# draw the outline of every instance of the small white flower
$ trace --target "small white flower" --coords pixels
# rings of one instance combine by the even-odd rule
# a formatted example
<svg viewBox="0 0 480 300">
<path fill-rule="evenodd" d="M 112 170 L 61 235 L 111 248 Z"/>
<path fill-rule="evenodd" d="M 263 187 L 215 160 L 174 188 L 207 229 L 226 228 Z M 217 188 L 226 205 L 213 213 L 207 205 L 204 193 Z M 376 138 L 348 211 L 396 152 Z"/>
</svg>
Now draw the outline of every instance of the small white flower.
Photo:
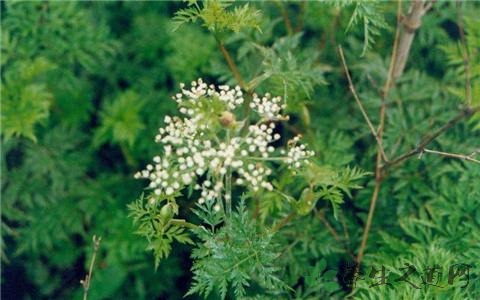
<svg viewBox="0 0 480 300">
<path fill-rule="evenodd" d="M 182 182 L 183 180 L 184 184 L 188 184 L 187 185 L 191 183 L 192 181 L 192 176 L 191 178 L 190 174 L 186 173 L 182 175 Z"/>
<path fill-rule="evenodd" d="M 164 116 L 165 125 L 158 130 L 155 140 L 164 149 L 162 154 L 154 156 L 152 164 L 148 164 L 145 170 L 135 173 L 135 178 L 150 179 L 149 186 L 158 196 L 163 192 L 167 195 L 172 195 L 187 185 L 193 184 L 195 190 L 200 190 L 202 196 L 198 199 L 199 203 L 229 197 L 224 195 L 224 185 L 228 171 L 236 178 L 234 182 L 256 191 L 263 189 L 272 190 L 273 187 L 268 178 L 272 172 L 267 161 L 281 159 L 291 168 L 298 168 L 314 154 L 299 142 L 300 137 L 295 137 L 289 144 L 288 151 L 277 151 L 272 143 L 281 140 L 281 135 L 274 132 L 276 119 L 284 118 L 281 113 L 285 107 L 280 97 L 273 97 L 269 94 L 262 96 L 253 95 L 250 106 L 257 115 L 258 122 L 248 126 L 246 133 L 242 135 L 231 126 L 218 127 L 218 120 L 204 114 L 209 110 L 208 104 L 223 108 L 223 114 L 237 120 L 235 113 L 245 103 L 240 87 L 231 88 L 225 84 L 220 86 L 208 85 L 198 78 L 188 89 L 183 82 L 180 86 L 181 91 L 172 98 L 179 107 L 180 116 Z M 201 185 L 197 183 L 206 173 L 208 177 Z M 221 131 L 229 129 L 229 135 Z M 238 134 L 228 138 L 232 132 Z M 282 157 L 274 157 L 278 152 Z M 210 119 L 217 123 L 209 123 Z"/>
</svg>

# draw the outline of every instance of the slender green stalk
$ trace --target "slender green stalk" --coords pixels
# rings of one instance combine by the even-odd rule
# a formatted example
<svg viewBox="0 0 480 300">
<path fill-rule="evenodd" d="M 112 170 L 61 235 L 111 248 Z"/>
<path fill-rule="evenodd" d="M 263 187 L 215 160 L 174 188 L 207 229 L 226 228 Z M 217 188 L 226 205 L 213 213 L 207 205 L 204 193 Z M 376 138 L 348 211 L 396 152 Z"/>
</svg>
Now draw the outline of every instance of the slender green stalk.
<svg viewBox="0 0 480 300">
<path fill-rule="evenodd" d="M 232 212 L 232 204 L 231 206 L 232 198 L 232 172 L 230 167 L 228 167 L 228 168 L 225 181 L 226 185 L 225 200 L 227 217 L 230 217 Z"/>
<path fill-rule="evenodd" d="M 225 178 L 225 206 L 227 219 L 231 217 L 232 209 L 232 204 L 231 206 L 232 198 L 232 172 L 231 167 L 227 167 L 227 172 Z M 230 130 L 227 130 L 227 139 L 228 145 L 230 142 Z"/>
<path fill-rule="evenodd" d="M 95 234 L 92 239 L 93 243 L 93 249 L 94 249 L 89 268 L 89 272 L 88 273 L 85 277 L 86 278 L 80 281 L 84 289 L 83 300 L 87 300 L 88 296 L 88 293 L 90 285 L 93 272 L 93 268 L 96 260 L 96 255 L 100 245 L 101 239 L 101 237 L 96 238 Z"/>
</svg>

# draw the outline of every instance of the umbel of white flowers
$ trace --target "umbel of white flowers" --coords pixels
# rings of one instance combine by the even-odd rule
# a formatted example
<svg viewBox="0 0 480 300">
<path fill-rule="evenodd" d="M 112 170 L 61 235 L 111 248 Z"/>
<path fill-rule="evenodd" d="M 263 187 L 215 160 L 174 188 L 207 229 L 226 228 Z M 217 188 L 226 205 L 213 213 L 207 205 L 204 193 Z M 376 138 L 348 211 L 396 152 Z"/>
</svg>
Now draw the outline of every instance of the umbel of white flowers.
<svg viewBox="0 0 480 300">
<path fill-rule="evenodd" d="M 262 97 L 255 95 L 249 105 L 256 121 L 249 125 L 245 131 L 232 129 L 231 123 L 236 122 L 235 113 L 244 103 L 243 93 L 238 86 L 233 89 L 225 85 L 218 86 L 208 85 L 199 79 L 191 83 L 191 88 L 187 91 L 184 84 L 180 84 L 181 92 L 172 98 L 177 102 L 181 116 L 164 116 L 165 127 L 160 128 L 155 140 L 163 147 L 162 153 L 153 158 L 153 164 L 148 164 L 145 170 L 135 173 L 135 178 L 144 178 L 150 180 L 149 188 L 157 195 L 164 193 L 169 196 L 179 191 L 186 186 L 193 185 L 194 189 L 201 190 L 201 196 L 198 200 L 200 204 L 206 201 L 219 200 L 224 196 L 228 201 L 231 196 L 225 190 L 228 179 L 253 191 L 261 189 L 272 190 L 273 186 L 267 179 L 272 172 L 268 165 L 272 160 L 284 163 L 290 168 L 300 168 L 315 153 L 306 149 L 305 145 L 299 143 L 300 136 L 289 141 L 287 150 L 277 150 L 272 144 L 281 138 L 280 134 L 274 133 L 275 121 L 286 117 L 280 114 L 285 107 L 280 97 L 272 97 L 268 94 Z M 223 112 L 217 119 L 208 113 L 219 106 Z"/>
</svg>

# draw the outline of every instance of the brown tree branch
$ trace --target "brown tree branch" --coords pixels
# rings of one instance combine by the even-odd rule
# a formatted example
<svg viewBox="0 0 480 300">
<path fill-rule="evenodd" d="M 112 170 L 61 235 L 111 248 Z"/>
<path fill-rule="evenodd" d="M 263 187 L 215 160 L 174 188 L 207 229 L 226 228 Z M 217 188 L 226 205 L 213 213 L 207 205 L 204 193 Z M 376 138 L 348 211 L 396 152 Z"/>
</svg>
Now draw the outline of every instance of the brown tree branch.
<svg viewBox="0 0 480 300">
<path fill-rule="evenodd" d="M 372 134 L 377 142 L 378 147 L 384 161 L 388 161 L 382 146 L 382 142 L 371 122 L 366 111 L 363 106 L 353 84 L 345 59 L 342 48 L 341 46 L 338 46 L 338 50 L 347 79 L 349 84 L 349 88 L 354 97 L 355 100 Z"/>
<path fill-rule="evenodd" d="M 425 136 L 421 140 L 417 147 L 414 148 L 384 164 L 383 168 L 387 168 L 402 162 L 410 157 L 421 153 L 428 144 L 429 144 L 439 136 L 449 129 L 456 125 L 458 123 L 465 118 L 468 118 L 474 114 L 480 111 L 480 106 L 472 108 L 468 107 L 464 109 L 452 119 L 438 129 L 433 133 Z"/>
<path fill-rule="evenodd" d="M 474 155 L 468 155 L 452 153 L 444 152 L 434 150 L 426 149 L 427 148 L 423 149 L 422 153 L 430 153 L 452 158 L 456 158 L 472 162 L 479 163 L 480 163 L 480 160 L 474 159 L 472 156 Z"/>
<path fill-rule="evenodd" d="M 377 133 L 377 135 L 381 145 L 384 128 L 385 113 L 386 109 L 385 102 L 388 96 L 389 91 L 396 81 L 403 73 L 415 33 L 421 24 L 421 17 L 432 7 L 432 2 L 427 2 L 416 0 L 412 0 L 408 16 L 402 19 L 401 8 L 401 1 L 398 1 L 397 22 L 397 27 L 388 76 L 383 90 L 382 103 L 380 110 L 380 124 Z M 378 147 L 375 174 L 375 184 L 362 240 L 357 257 L 357 261 L 360 266 L 363 259 L 374 214 L 376 204 L 380 192 L 385 170 L 388 167 L 399 163 L 414 155 L 426 152 L 454 158 L 458 158 L 475 162 L 480 162 L 472 157 L 473 154 L 469 156 L 426 149 L 424 148 L 445 131 L 452 127 L 463 119 L 469 117 L 479 111 L 480 107 L 467 107 L 456 116 L 433 133 L 425 136 L 421 141 L 417 147 L 405 153 L 390 161 L 386 161 L 382 166 L 380 146 Z M 466 50 L 465 42 L 462 42 L 464 47 L 464 60 L 466 71 L 466 96 L 468 96 L 470 84 L 468 74 L 469 63 L 468 56 L 465 56 Z M 470 106 L 471 100 L 467 99 Z"/>
<path fill-rule="evenodd" d="M 416 31 L 421 25 L 421 20 L 424 15 L 431 7 L 431 3 L 425 1 L 417 0 L 412 0 L 409 10 L 409 13 L 403 18 L 401 22 L 403 26 L 400 35 L 398 46 L 395 57 L 395 63 L 393 69 L 393 79 L 398 79 L 403 73 L 407 60 L 409 53 Z"/>
<path fill-rule="evenodd" d="M 380 142 L 377 146 L 377 154 L 375 168 L 375 182 L 374 191 L 372 195 L 366 223 L 364 229 L 361 243 L 357 257 L 358 266 L 360 267 L 365 251 L 375 211 L 376 205 L 383 180 L 383 172 L 381 154 L 384 148 L 381 148 L 384 129 L 386 109 L 386 102 L 390 89 L 395 82 L 394 74 L 395 72 L 395 66 L 398 60 L 399 51 L 398 50 L 400 35 L 400 26 L 402 11 L 402 5 L 401 1 L 397 1 L 397 24 L 395 36 L 388 74 L 382 93 L 382 100 L 379 115 L 380 113 L 380 122 L 378 130 L 378 134 Z"/>
<path fill-rule="evenodd" d="M 364 230 L 361 243 L 357 257 L 356 261 L 357 261 L 360 266 L 361 263 L 365 252 L 366 246 L 368 239 L 369 233 L 372 223 L 374 213 L 382 181 L 376 177 L 374 190 L 370 203 L 369 212 L 367 217 L 367 221 Z"/>
</svg>

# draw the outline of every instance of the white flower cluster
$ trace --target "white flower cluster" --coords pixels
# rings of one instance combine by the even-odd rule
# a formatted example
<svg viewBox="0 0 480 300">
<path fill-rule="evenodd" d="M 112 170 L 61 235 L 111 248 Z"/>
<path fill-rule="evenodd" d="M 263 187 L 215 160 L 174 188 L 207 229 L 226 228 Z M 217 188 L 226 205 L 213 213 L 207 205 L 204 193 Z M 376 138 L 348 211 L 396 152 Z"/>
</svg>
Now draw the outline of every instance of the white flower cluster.
<svg viewBox="0 0 480 300">
<path fill-rule="evenodd" d="M 300 139 L 300 135 L 295 137 L 289 141 L 289 148 L 285 162 L 289 165 L 289 169 L 293 167 L 297 168 L 301 167 L 301 162 L 306 159 L 310 157 L 314 156 L 314 152 L 310 150 L 307 150 L 305 145 L 303 144 L 299 144 Z"/>
<path fill-rule="evenodd" d="M 286 118 L 279 113 L 284 109 L 285 109 L 286 105 L 282 103 L 282 99 L 279 97 L 273 97 L 268 93 L 261 98 L 254 94 L 253 95 L 253 99 L 250 104 L 250 108 L 258 113 L 262 117 L 268 119 L 281 119 Z"/>
<path fill-rule="evenodd" d="M 238 85 L 233 89 L 226 85 L 219 86 L 217 90 L 214 84 L 209 86 L 200 79 L 197 81 L 192 81 L 190 90 L 185 89 L 185 84 L 180 84 L 180 86 L 182 93 L 178 93 L 173 98 L 181 107 L 179 112 L 193 117 L 194 111 L 192 108 L 188 109 L 185 107 L 201 107 L 202 103 L 198 101 L 200 98 L 205 97 L 216 98 L 225 103 L 229 110 L 233 110 L 244 103 L 243 93 Z"/>
<path fill-rule="evenodd" d="M 174 97 L 185 117 L 164 117 L 165 127 L 160 129 L 155 141 L 163 145 L 163 156 L 155 156 L 153 160 L 154 164 L 147 165 L 146 169 L 135 174 L 135 178 L 145 178 L 150 180 L 149 188 L 153 189 L 155 194 L 159 195 L 163 193 L 169 196 L 181 190 L 184 186 L 193 184 L 194 188 L 201 191 L 199 203 L 230 196 L 225 194 L 226 180 L 232 176 L 236 185 L 243 185 L 257 192 L 261 188 L 272 190 L 274 186 L 267 180 L 272 170 L 264 163 L 269 160 L 277 160 L 286 162 L 289 166 L 300 167 L 301 163 L 313 155 L 312 151 L 307 151 L 305 145 L 298 145 L 299 137 L 294 139 L 286 157 L 276 157 L 272 143 L 280 139 L 280 134 L 274 133 L 275 123 L 267 121 L 279 117 L 283 106 L 280 102 L 280 98 L 272 98 L 268 95 L 262 98 L 254 97 L 253 108 L 261 117 L 261 123 L 248 126 L 247 134 L 230 137 L 219 132 L 211 132 L 213 125 L 209 124 L 201 112 L 205 105 L 215 105 L 214 101 L 223 105 L 233 117 L 233 110 L 244 103 L 241 90 L 237 87 L 233 89 L 227 86 L 208 86 L 200 80 L 191 83 L 191 89 L 187 90 L 181 84 L 182 92 Z"/>
</svg>

